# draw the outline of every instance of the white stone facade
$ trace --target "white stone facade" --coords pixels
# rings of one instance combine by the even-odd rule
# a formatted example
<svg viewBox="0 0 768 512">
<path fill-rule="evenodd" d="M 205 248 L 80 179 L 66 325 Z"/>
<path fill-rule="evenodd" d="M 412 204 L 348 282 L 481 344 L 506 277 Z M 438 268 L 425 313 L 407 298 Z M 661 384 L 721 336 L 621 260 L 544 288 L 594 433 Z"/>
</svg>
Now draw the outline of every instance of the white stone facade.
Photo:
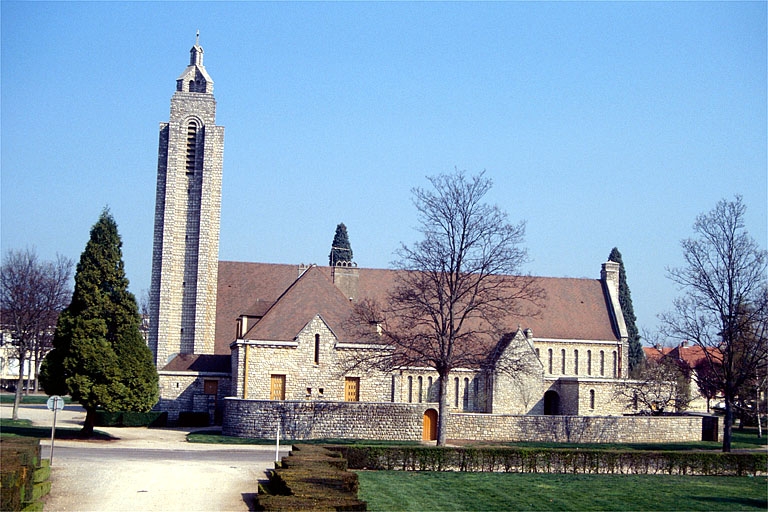
<svg viewBox="0 0 768 512">
<path fill-rule="evenodd" d="M 220 219 L 224 128 L 215 125 L 216 102 L 212 93 L 213 83 L 202 65 L 202 48 L 196 44 L 191 51 L 190 64 L 177 82 L 177 90 L 171 99 L 170 120 L 160 126 L 152 278 L 150 296 L 150 322 L 149 345 L 155 356 L 156 365 L 161 369 L 176 354 L 211 354 L 214 349 L 219 233 Z"/>
</svg>

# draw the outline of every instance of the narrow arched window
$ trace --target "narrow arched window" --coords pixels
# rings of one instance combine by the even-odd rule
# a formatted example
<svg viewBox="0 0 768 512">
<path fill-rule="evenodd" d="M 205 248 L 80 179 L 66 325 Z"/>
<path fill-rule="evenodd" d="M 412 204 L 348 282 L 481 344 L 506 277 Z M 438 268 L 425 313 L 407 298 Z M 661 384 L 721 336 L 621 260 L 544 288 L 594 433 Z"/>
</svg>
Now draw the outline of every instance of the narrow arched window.
<svg viewBox="0 0 768 512">
<path fill-rule="evenodd" d="M 592 354 L 591 350 L 587 350 L 587 375 L 591 375 L 592 373 Z"/>
<path fill-rule="evenodd" d="M 457 408 L 459 407 L 459 379 L 457 376 L 455 379 L 454 377 L 455 397 L 455 403 L 454 407 Z"/>
<path fill-rule="evenodd" d="M 548 349 L 548 373 L 551 374 L 553 373 L 553 351 L 550 347 L 550 349 Z"/>
<path fill-rule="evenodd" d="M 579 355 L 578 350 L 574 350 L 574 374 L 577 375 L 579 374 Z"/>
<path fill-rule="evenodd" d="M 468 378 L 464 378 L 463 387 L 464 385 L 463 402 L 463 410 L 468 410 L 469 406 L 469 380 Z"/>
<path fill-rule="evenodd" d="M 408 376 L 408 401 L 410 404 L 413 400 L 413 380 L 412 376 Z"/>
<path fill-rule="evenodd" d="M 602 349 L 600 352 L 600 375 L 603 376 L 605 375 L 605 361 L 604 352 Z"/>
<path fill-rule="evenodd" d="M 314 364 L 318 365 L 320 361 L 320 336 L 319 334 L 315 334 L 314 351 Z"/>
<path fill-rule="evenodd" d="M 595 408 L 595 391 L 596 390 L 592 389 L 589 391 L 590 401 L 590 409 L 594 410 Z"/>
<path fill-rule="evenodd" d="M 616 351 L 613 351 L 613 378 L 618 378 L 618 356 Z"/>
<path fill-rule="evenodd" d="M 566 373 L 566 351 L 565 349 L 561 349 L 561 372 L 564 376 Z"/>
<path fill-rule="evenodd" d="M 186 174 L 190 175 L 194 174 L 196 165 L 197 143 L 197 124 L 193 121 L 188 123 L 187 133 L 186 156 Z"/>
<path fill-rule="evenodd" d="M 419 375 L 418 380 L 418 402 L 422 404 L 423 398 L 423 377 Z"/>
</svg>

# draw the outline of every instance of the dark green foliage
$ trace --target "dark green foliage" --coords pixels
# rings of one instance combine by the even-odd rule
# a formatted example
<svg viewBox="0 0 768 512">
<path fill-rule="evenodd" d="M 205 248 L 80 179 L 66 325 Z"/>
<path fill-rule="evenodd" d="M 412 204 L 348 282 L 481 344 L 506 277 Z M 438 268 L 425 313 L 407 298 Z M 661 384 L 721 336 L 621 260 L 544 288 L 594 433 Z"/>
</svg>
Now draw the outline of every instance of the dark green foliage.
<svg viewBox="0 0 768 512">
<path fill-rule="evenodd" d="M 137 427 L 167 427 L 168 412 L 153 411 L 145 412 L 139 412 L 123 411 L 115 412 L 97 411 L 95 415 L 95 426 Z"/>
<path fill-rule="evenodd" d="M 350 469 L 419 471 L 512 472 L 527 473 L 663 474 L 737 476 L 764 474 L 768 468 L 768 454 L 759 452 L 726 454 L 720 452 L 626 451 L 591 449 L 560 449 L 504 447 L 465 447 L 461 448 L 429 447 L 329 446 L 328 448 L 341 453 L 348 462 Z"/>
<path fill-rule="evenodd" d="M 348 236 L 347 229 L 344 223 L 337 224 L 335 235 L 332 244 L 331 251 L 329 255 L 329 265 L 332 266 L 339 262 L 351 262 L 353 259 L 353 253 Z"/>
<path fill-rule="evenodd" d="M 89 434 L 92 430 L 96 407 L 108 411 L 149 411 L 158 400 L 158 379 L 151 352 L 141 336 L 140 327 L 141 320 L 135 298 L 128 290 L 121 250 L 122 243 L 114 220 L 106 208 L 91 231 L 89 240 L 77 266 L 74 291 L 71 303 L 60 315 L 53 342 L 54 348 L 42 363 L 40 379 L 47 394 L 68 394 L 88 411 L 83 433 Z"/>
<path fill-rule="evenodd" d="M 366 503 L 357 499 L 358 485 L 358 477 L 356 473 L 347 471 L 347 461 L 340 457 L 339 452 L 333 452 L 317 445 L 295 445 L 289 457 L 284 457 L 279 467 L 270 473 L 269 483 L 259 488 L 257 510 L 310 510 L 314 511 L 327 510 L 349 510 L 362 511 L 366 510 Z"/>
<path fill-rule="evenodd" d="M 628 336 L 628 344 L 629 352 L 628 356 L 630 373 L 634 372 L 641 367 L 645 357 L 640 341 L 640 337 L 636 323 L 636 318 L 633 307 L 630 290 L 627 284 L 626 273 L 621 254 L 617 248 L 613 248 L 608 258 L 611 261 L 619 263 L 619 301 L 626 325 Z"/>
<path fill-rule="evenodd" d="M 210 425 L 210 415 L 206 412 L 199 412 L 183 411 L 179 413 L 178 425 L 182 427 L 206 427 Z"/>
<path fill-rule="evenodd" d="M 50 467 L 47 462 L 42 465 L 41 456 L 40 440 L 36 439 L 2 436 L 0 440 L 0 511 L 42 510 L 42 504 L 38 501 L 50 491 Z"/>
</svg>

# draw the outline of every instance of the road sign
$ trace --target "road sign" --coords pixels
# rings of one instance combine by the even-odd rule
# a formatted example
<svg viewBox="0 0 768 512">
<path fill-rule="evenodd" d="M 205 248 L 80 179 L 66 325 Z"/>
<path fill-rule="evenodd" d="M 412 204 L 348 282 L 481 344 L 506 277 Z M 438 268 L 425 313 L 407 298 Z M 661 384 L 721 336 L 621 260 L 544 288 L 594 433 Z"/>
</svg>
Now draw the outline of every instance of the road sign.
<svg viewBox="0 0 768 512">
<path fill-rule="evenodd" d="M 61 396 L 53 395 L 47 401 L 47 408 L 52 411 L 57 410 L 63 410 L 64 406 L 64 400 Z"/>
</svg>

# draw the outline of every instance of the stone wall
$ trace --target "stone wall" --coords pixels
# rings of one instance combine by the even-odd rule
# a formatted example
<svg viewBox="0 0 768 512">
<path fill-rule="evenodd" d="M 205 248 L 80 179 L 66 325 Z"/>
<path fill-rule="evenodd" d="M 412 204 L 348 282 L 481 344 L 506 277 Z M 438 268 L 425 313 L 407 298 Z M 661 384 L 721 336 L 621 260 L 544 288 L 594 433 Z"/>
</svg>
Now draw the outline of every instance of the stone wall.
<svg viewBox="0 0 768 512">
<path fill-rule="evenodd" d="M 366 402 L 383 402 L 392 400 L 392 378 L 389 373 L 373 370 L 367 371 L 363 369 L 342 373 L 347 350 L 361 350 L 356 348 L 343 348 L 343 344 L 338 343 L 334 334 L 320 316 L 315 316 L 302 330 L 294 341 L 278 342 L 237 340 L 232 354 L 234 382 L 233 395 L 246 399 L 269 400 L 273 376 L 283 376 L 285 385 L 284 396 L 285 400 L 345 401 L 345 381 L 349 378 L 359 379 L 359 400 Z"/>
<path fill-rule="evenodd" d="M 698 441 L 702 439 L 702 417 L 688 416 L 655 417 L 649 416 L 535 416 L 497 415 L 462 413 L 451 415 L 446 436 L 450 439 L 467 439 L 493 441 L 554 442 L 591 443 L 644 443 Z"/>
<path fill-rule="evenodd" d="M 242 400 L 229 398 L 225 400 L 225 416 L 222 434 L 241 437 L 274 438 L 280 420 L 283 439 L 311 439 L 334 438 L 397 440 L 420 440 L 422 433 L 422 416 L 427 407 L 407 404 L 388 403 L 295 401 L 282 401 Z"/>
<path fill-rule="evenodd" d="M 221 423 L 224 409 L 224 398 L 230 394 L 230 378 L 222 374 L 199 372 L 179 372 L 159 371 L 159 387 L 160 395 L 159 400 L 153 409 L 168 412 L 168 420 L 170 425 L 176 425 L 180 412 L 207 412 L 211 423 Z M 216 381 L 216 395 L 206 393 L 206 381 Z"/>
<path fill-rule="evenodd" d="M 438 409 L 436 404 L 245 400 L 226 398 L 223 434 L 240 437 L 270 438 L 275 436 L 279 419 L 284 439 L 307 439 L 340 438 L 418 441 L 422 439 L 423 417 L 427 409 Z M 447 438 L 495 441 L 585 442 L 677 442 L 702 440 L 702 416 L 651 417 L 647 416 L 535 416 L 471 413 L 451 413 L 448 423 Z"/>
</svg>

